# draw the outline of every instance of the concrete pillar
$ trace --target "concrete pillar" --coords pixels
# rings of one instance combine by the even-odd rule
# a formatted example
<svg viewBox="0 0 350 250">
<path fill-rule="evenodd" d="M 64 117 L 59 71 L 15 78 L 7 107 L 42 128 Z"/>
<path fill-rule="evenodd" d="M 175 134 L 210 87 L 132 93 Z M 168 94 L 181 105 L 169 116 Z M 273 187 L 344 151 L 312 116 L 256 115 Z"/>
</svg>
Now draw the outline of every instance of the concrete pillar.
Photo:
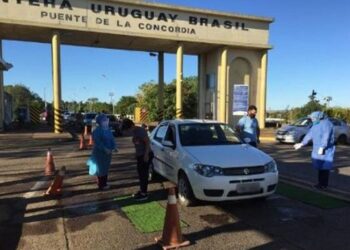
<svg viewBox="0 0 350 250">
<path fill-rule="evenodd" d="M 223 48 L 220 53 L 220 66 L 218 87 L 219 91 L 218 96 L 219 101 L 218 106 L 218 120 L 222 122 L 227 123 L 226 110 L 228 108 L 226 99 L 227 95 L 227 62 L 228 60 L 227 55 L 228 51 L 227 48 Z"/>
<path fill-rule="evenodd" d="M 159 121 L 163 120 L 164 114 L 164 54 L 163 52 L 159 52 L 158 55 L 158 119 Z"/>
<path fill-rule="evenodd" d="M 182 102 L 182 92 L 183 72 L 183 45 L 181 44 L 179 44 L 177 49 L 176 60 L 176 118 L 181 118 L 183 117 Z"/>
<path fill-rule="evenodd" d="M 4 129 L 4 103 L 5 105 L 4 98 L 4 87 L 3 72 L 4 71 L 0 70 L 0 131 L 3 131 Z M 0 58 L 2 58 L 2 40 L 0 40 Z"/>
<path fill-rule="evenodd" d="M 260 127 L 261 128 L 265 128 L 266 107 L 266 102 L 267 74 L 267 64 L 268 56 L 267 51 L 264 51 L 261 58 L 260 76 L 260 80 L 258 90 L 258 98 L 257 98 L 259 102 L 258 109 L 258 119 Z"/>
<path fill-rule="evenodd" d="M 205 118 L 205 97 L 207 80 L 206 77 L 206 62 L 207 58 L 205 54 L 202 54 L 198 56 L 198 118 L 203 119 Z"/>
<path fill-rule="evenodd" d="M 61 83 L 60 50 L 60 36 L 58 32 L 54 32 L 52 38 L 52 67 L 53 89 L 53 100 L 54 122 L 54 132 L 57 133 L 61 133 L 63 132 L 62 127 L 62 120 L 61 99 Z"/>
</svg>

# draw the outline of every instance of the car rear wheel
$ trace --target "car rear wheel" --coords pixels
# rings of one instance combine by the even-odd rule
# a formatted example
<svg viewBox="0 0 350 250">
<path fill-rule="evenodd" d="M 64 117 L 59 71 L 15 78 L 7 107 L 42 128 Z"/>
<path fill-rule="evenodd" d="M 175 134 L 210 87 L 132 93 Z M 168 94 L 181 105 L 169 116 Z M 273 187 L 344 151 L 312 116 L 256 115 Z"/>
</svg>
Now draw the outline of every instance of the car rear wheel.
<svg viewBox="0 0 350 250">
<path fill-rule="evenodd" d="M 178 195 L 179 203 L 182 205 L 187 207 L 192 206 L 196 203 L 196 200 L 194 196 L 192 188 L 187 177 L 184 173 L 180 173 L 178 180 Z"/>
<path fill-rule="evenodd" d="M 347 136 L 343 134 L 339 136 L 337 142 L 340 144 L 345 145 L 347 142 Z"/>
</svg>

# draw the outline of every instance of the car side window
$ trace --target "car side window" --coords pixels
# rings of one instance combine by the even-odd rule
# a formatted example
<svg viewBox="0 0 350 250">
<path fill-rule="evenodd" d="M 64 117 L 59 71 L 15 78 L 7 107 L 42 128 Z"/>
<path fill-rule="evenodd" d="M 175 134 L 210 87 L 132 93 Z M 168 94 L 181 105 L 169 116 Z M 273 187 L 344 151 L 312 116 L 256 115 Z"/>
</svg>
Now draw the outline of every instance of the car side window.
<svg viewBox="0 0 350 250">
<path fill-rule="evenodd" d="M 167 129 L 167 125 L 164 125 L 160 126 L 156 132 L 155 137 L 154 135 L 154 140 L 159 141 L 157 142 L 161 143 L 166 134 Z"/>
<path fill-rule="evenodd" d="M 164 140 L 171 141 L 174 145 L 175 147 L 176 145 L 176 130 L 174 126 L 172 125 L 171 124 L 168 128 L 166 135 Z"/>
<path fill-rule="evenodd" d="M 334 119 L 332 119 L 331 122 L 332 122 L 334 126 L 340 126 L 341 125 L 339 121 Z"/>
</svg>

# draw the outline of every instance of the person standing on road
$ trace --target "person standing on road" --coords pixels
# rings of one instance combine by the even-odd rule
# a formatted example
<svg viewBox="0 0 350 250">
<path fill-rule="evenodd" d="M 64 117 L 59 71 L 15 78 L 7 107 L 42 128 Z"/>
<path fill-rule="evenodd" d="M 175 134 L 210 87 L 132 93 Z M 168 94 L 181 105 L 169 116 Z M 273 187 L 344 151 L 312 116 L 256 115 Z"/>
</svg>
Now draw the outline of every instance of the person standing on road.
<svg viewBox="0 0 350 250">
<path fill-rule="evenodd" d="M 80 136 L 83 140 L 85 139 L 84 136 L 84 126 L 82 110 L 78 110 L 80 111 L 76 114 L 75 119 L 76 117 L 76 123 L 75 121 L 76 127 L 76 133 L 79 134 L 79 138 Z"/>
<path fill-rule="evenodd" d="M 92 154 L 90 158 L 87 163 L 89 167 L 89 174 L 92 175 L 97 176 L 97 185 L 100 190 L 106 190 L 110 188 L 107 184 L 108 176 L 108 172 L 111 162 L 112 153 L 115 149 L 117 152 L 115 140 L 109 128 L 109 120 L 105 114 L 101 114 L 96 117 L 96 122 L 99 126 L 93 131 L 92 135 L 94 143 Z"/>
<path fill-rule="evenodd" d="M 332 122 L 329 121 L 324 113 L 320 111 L 311 113 L 310 117 L 313 123 L 313 125 L 304 138 L 302 142 L 294 145 L 294 148 L 297 150 L 306 145 L 311 141 L 313 142 L 312 158 L 312 162 L 313 166 L 318 172 L 318 184 L 314 185 L 315 188 L 323 190 L 327 188 L 328 184 L 330 171 L 333 167 L 333 163 L 335 150 L 334 130 Z"/>
<path fill-rule="evenodd" d="M 258 120 L 256 118 L 257 111 L 257 107 L 253 105 L 249 105 L 248 111 L 247 115 L 242 117 L 238 122 L 237 127 L 236 125 L 236 130 L 244 141 L 254 147 L 257 147 L 257 144 L 260 143 L 259 136 L 260 138 L 260 132 Z"/>
<path fill-rule="evenodd" d="M 137 169 L 139 178 L 140 186 L 140 190 L 132 196 L 136 199 L 140 201 L 148 199 L 147 188 L 148 190 L 148 184 L 149 166 L 151 159 L 150 141 L 147 132 L 144 127 L 135 126 L 134 122 L 127 118 L 123 120 L 123 130 L 129 131 L 132 135 L 132 141 L 135 147 L 135 150 L 137 162 Z"/>
</svg>

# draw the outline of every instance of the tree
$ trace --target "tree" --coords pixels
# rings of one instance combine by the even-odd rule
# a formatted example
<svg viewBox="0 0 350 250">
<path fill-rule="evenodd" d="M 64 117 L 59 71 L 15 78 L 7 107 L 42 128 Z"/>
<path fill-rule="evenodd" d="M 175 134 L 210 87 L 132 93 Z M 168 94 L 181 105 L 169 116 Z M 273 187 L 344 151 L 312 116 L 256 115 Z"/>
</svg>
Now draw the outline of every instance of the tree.
<svg viewBox="0 0 350 250">
<path fill-rule="evenodd" d="M 34 107 L 39 110 L 43 111 L 45 106 L 44 102 L 39 96 L 39 95 L 31 91 L 28 87 L 21 84 L 17 84 L 13 85 L 8 85 L 4 86 L 4 91 L 8 93 L 12 96 L 13 100 L 13 107 L 15 111 L 21 106 Z"/>
<path fill-rule="evenodd" d="M 142 84 L 139 88 L 139 91 L 136 96 L 137 100 L 137 105 L 140 107 L 145 108 L 148 112 L 148 120 L 153 121 L 157 120 L 158 116 L 157 112 L 158 110 L 158 88 L 157 84 L 153 81 L 150 82 L 147 82 Z"/>
<path fill-rule="evenodd" d="M 158 106 L 158 84 L 152 81 L 143 84 L 139 87 L 139 91 L 137 95 L 137 100 L 139 106 L 148 110 L 148 119 L 151 121 L 155 121 L 159 119 L 158 114 L 159 107 Z M 182 87 L 183 105 L 183 118 L 193 118 L 197 117 L 197 113 L 198 99 L 197 100 L 198 78 L 193 76 L 191 77 L 187 77 L 183 79 Z M 176 114 L 175 106 L 176 104 L 176 80 L 174 80 L 169 84 L 165 84 L 164 89 L 164 102 L 163 119 L 171 119 L 175 118 Z"/>
<path fill-rule="evenodd" d="M 94 104 L 98 102 L 98 98 L 92 97 L 93 98 L 88 98 L 87 101 L 89 104 L 89 111 L 92 112 L 94 111 Z"/>
<path fill-rule="evenodd" d="M 137 103 L 137 99 L 133 96 L 122 96 L 116 105 L 116 111 L 117 113 L 122 115 L 123 116 L 133 114 Z"/>
<path fill-rule="evenodd" d="M 300 112 L 298 113 L 296 118 L 300 118 L 311 114 L 312 112 L 316 111 L 320 111 L 325 109 L 325 105 L 320 104 L 320 101 L 316 98 L 317 94 L 318 93 L 313 90 L 312 89 L 312 93 L 309 97 L 309 102 L 304 105 L 304 106 L 300 108 Z"/>
</svg>

